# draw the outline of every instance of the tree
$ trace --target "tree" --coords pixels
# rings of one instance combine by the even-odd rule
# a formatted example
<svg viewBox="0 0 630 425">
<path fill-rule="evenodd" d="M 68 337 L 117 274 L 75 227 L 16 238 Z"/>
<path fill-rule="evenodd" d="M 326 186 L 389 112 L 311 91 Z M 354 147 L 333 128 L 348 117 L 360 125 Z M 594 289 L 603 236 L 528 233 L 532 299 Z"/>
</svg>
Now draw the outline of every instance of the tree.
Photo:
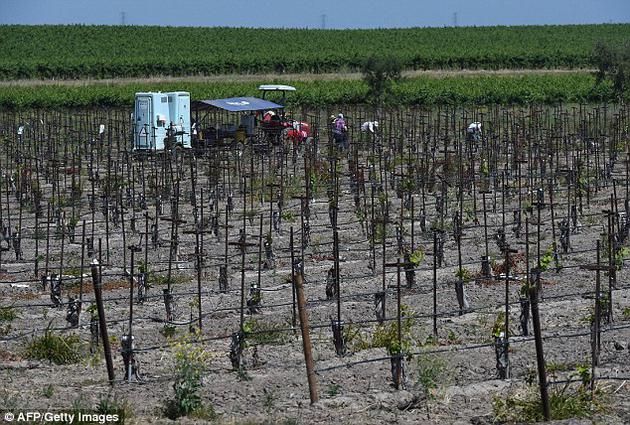
<svg viewBox="0 0 630 425">
<path fill-rule="evenodd" d="M 630 41 L 626 41 L 623 45 L 615 47 L 603 42 L 596 43 L 592 55 L 592 63 L 596 66 L 597 70 L 595 74 L 596 78 L 596 85 L 608 80 L 612 82 L 615 94 L 621 97 L 630 89 Z"/>
<path fill-rule="evenodd" d="M 392 57 L 371 57 L 364 62 L 363 71 L 364 80 L 369 87 L 369 91 L 368 96 L 371 102 L 377 105 L 381 104 L 387 97 L 391 96 L 393 84 L 401 79 L 402 64 L 399 59 Z"/>
</svg>

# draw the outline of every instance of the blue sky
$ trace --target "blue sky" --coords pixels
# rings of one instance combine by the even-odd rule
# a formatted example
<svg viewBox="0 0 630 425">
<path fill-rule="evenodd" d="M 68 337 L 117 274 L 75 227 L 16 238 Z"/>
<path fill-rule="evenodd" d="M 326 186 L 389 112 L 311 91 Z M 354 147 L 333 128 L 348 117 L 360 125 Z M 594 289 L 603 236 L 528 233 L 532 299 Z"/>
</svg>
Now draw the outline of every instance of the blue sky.
<svg viewBox="0 0 630 425">
<path fill-rule="evenodd" d="M 326 28 L 361 28 L 427 26 L 452 26 L 455 12 L 459 26 L 598 23 L 617 22 L 630 22 L 630 0 L 414 0 L 389 0 L 371 1 L 349 0 L 204 0 L 0 0 L 0 24 L 120 24 L 124 11 L 126 24 L 145 25 L 281 27 L 321 28 L 324 20 Z"/>
</svg>

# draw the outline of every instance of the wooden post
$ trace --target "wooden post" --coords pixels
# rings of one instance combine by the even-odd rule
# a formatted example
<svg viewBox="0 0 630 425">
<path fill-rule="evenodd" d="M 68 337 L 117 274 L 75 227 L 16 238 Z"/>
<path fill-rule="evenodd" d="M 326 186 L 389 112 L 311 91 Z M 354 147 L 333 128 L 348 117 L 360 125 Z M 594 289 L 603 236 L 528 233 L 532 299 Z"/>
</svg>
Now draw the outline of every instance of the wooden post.
<svg viewBox="0 0 630 425">
<path fill-rule="evenodd" d="M 290 252 L 291 262 L 292 290 L 292 327 L 295 331 L 296 323 L 296 300 L 295 277 L 295 266 L 294 243 L 294 230 L 292 225 L 290 228 Z M 336 289 L 338 292 L 338 287 Z"/>
<path fill-rule="evenodd" d="M 600 295 L 601 288 L 600 273 L 599 267 L 601 266 L 600 261 L 600 241 L 598 238 L 596 247 L 597 251 L 597 262 L 596 281 L 595 300 L 593 326 L 592 356 L 591 383 L 590 381 L 591 390 L 594 391 L 595 385 L 595 379 L 596 367 L 599 362 L 600 336 L 600 320 L 601 316 Z"/>
<path fill-rule="evenodd" d="M 126 377 L 128 381 L 132 381 L 133 371 L 133 366 L 131 361 L 131 357 L 133 354 L 133 334 L 132 330 L 133 320 L 133 308 L 134 286 L 134 280 L 135 252 L 139 251 L 139 247 L 131 246 L 129 248 L 131 252 L 129 282 L 129 318 L 128 327 L 129 325 L 128 334 L 128 348 L 129 352 L 127 354 L 130 360 L 127 364 Z M 123 341 L 123 357 L 125 354 L 125 345 Z"/>
<path fill-rule="evenodd" d="M 433 233 L 433 336 L 437 339 L 438 335 L 437 326 L 437 230 L 434 230 Z"/>
<path fill-rule="evenodd" d="M 597 240 L 596 247 L 596 255 L 597 263 L 588 265 L 590 264 L 580 266 L 580 269 L 596 271 L 595 301 L 594 314 L 591 331 L 591 374 L 590 387 L 593 392 L 595 388 L 595 380 L 596 368 L 599 364 L 599 356 L 601 348 L 601 313 L 601 280 L 600 275 L 601 271 L 605 271 L 610 272 L 615 266 L 602 265 L 600 256 L 601 248 L 600 240 Z"/>
<path fill-rule="evenodd" d="M 402 382 L 403 375 L 402 374 L 402 363 L 403 357 L 402 335 L 401 312 L 401 289 L 400 284 L 401 280 L 400 269 L 401 264 L 400 259 L 397 259 L 396 265 L 397 277 L 397 339 L 399 351 L 396 355 L 396 377 L 394 384 L 396 389 L 400 389 Z"/>
<path fill-rule="evenodd" d="M 543 350 L 543 345 L 541 332 L 540 319 L 538 305 L 538 288 L 534 285 L 530 285 L 529 295 L 532 314 L 533 328 L 534 332 L 538 374 L 541 397 L 543 408 L 543 412 L 545 421 L 550 421 L 550 407 L 549 400 L 546 377 L 546 369 Z"/>
<path fill-rule="evenodd" d="M 200 192 L 200 215 L 195 227 L 196 232 L 197 258 L 197 291 L 198 325 L 200 331 L 202 328 L 202 302 L 201 287 L 202 267 L 204 255 L 203 250 L 203 233 L 204 211 L 203 187 Z M 196 196 L 195 198 L 195 204 L 196 202 Z"/>
<path fill-rule="evenodd" d="M 307 377 L 309 388 L 309 393 L 311 404 L 318 402 L 317 382 L 314 370 L 314 364 L 312 352 L 308 315 L 306 309 L 306 300 L 303 288 L 303 276 L 301 272 L 295 274 L 295 284 L 297 299 L 300 324 L 302 336 L 304 354 L 307 373 Z"/>
<path fill-rule="evenodd" d="M 509 354 L 510 335 L 509 328 L 509 316 L 510 312 L 509 303 L 509 296 L 510 288 L 509 284 L 510 280 L 510 254 L 517 253 L 517 250 L 511 249 L 508 244 L 505 248 L 505 308 L 504 315 L 505 313 L 504 322 L 504 341 L 503 341 L 505 353 L 506 366 L 504 379 L 510 377 L 511 373 L 510 369 Z"/>
<path fill-rule="evenodd" d="M 103 302 L 102 297 L 102 287 L 99 270 L 99 260 L 93 259 L 91 266 L 92 281 L 99 318 L 99 327 L 101 334 L 101 339 L 102 339 L 108 375 L 110 385 L 113 385 L 115 378 L 110 346 L 109 342 Z"/>
<path fill-rule="evenodd" d="M 79 328 L 81 324 L 81 317 L 83 298 L 83 284 L 84 279 L 83 274 L 84 274 L 85 258 L 85 240 L 86 224 L 84 219 L 82 225 L 82 236 L 81 259 L 80 267 L 79 298 L 79 305 L 77 327 Z"/>
</svg>

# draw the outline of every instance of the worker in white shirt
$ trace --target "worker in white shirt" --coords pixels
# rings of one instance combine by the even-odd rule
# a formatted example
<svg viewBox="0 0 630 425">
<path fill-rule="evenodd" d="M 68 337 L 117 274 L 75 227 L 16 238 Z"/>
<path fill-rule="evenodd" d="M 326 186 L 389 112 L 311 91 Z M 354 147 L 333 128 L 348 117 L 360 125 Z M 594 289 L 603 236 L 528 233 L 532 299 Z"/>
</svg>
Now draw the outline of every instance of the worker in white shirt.
<svg viewBox="0 0 630 425">
<path fill-rule="evenodd" d="M 366 132 L 375 133 L 378 128 L 379 124 L 378 121 L 367 121 L 363 123 L 362 122 L 360 129 L 362 133 L 368 133 Z"/>
<path fill-rule="evenodd" d="M 482 126 L 480 122 L 472 122 L 468 127 L 466 131 L 467 132 L 466 137 L 467 140 L 477 142 L 481 139 L 482 135 Z"/>
</svg>

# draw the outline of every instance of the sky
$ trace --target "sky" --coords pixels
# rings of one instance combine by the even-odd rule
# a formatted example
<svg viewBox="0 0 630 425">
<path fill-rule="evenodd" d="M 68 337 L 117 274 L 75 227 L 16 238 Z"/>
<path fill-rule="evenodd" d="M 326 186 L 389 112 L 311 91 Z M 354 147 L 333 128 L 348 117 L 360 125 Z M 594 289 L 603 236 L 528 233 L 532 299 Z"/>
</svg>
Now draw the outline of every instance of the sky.
<svg viewBox="0 0 630 425">
<path fill-rule="evenodd" d="M 208 26 L 282 27 L 303 28 L 337 28 L 420 27 L 464 26 L 608 23 L 630 23 L 630 0 L 379 0 L 153 0 L 0 0 L 0 24 L 94 24 L 117 25 L 124 23 L 130 25 Z"/>
</svg>

